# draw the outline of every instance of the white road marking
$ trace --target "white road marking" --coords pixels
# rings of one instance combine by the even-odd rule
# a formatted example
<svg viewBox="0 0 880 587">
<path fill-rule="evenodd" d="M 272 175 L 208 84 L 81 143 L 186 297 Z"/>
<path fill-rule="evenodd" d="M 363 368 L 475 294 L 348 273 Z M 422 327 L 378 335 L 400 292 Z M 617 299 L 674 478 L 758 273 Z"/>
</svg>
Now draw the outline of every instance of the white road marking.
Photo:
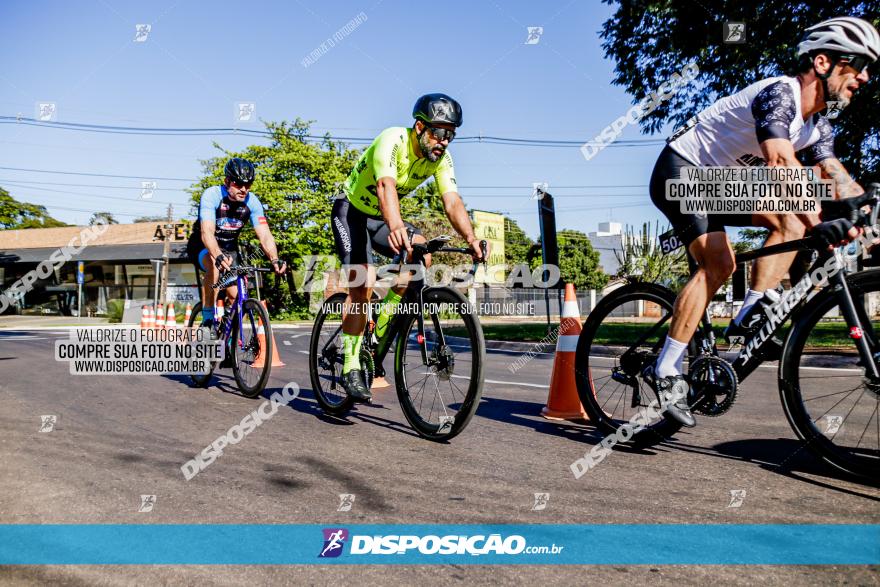
<svg viewBox="0 0 880 587">
<path fill-rule="evenodd" d="M 290 346 L 291 344 L 292 343 L 288 340 L 283 340 L 283 344 L 286 346 Z"/>
<path fill-rule="evenodd" d="M 511 385 L 530 387 L 538 388 L 543 389 L 547 389 L 549 384 L 545 385 L 528 383 L 504 381 L 488 379 L 484 379 L 484 383 Z M 453 374 L 451 377 L 455 378 L 464 379 L 471 379 L 468 377 Z"/>
</svg>

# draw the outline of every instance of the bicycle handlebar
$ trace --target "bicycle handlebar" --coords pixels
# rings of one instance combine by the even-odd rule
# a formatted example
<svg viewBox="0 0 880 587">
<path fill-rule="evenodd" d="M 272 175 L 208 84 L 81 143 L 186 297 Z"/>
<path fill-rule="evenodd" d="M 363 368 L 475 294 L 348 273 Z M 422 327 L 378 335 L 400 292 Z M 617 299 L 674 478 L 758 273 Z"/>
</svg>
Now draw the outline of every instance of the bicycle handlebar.
<svg viewBox="0 0 880 587">
<path fill-rule="evenodd" d="M 269 273 L 273 271 L 272 269 L 252 266 L 238 265 L 237 266 L 233 266 L 226 272 L 221 275 L 217 282 L 210 286 L 214 289 L 219 289 L 227 287 L 233 283 L 238 277 L 258 272 L 264 272 Z"/>
</svg>

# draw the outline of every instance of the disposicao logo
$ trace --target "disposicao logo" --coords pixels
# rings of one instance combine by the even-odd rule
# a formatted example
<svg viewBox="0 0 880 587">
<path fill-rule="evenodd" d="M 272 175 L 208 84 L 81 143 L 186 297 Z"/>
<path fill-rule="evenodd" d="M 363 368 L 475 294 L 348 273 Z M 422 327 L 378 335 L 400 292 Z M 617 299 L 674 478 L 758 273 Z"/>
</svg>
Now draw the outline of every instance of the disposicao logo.
<svg viewBox="0 0 880 587">
<path fill-rule="evenodd" d="M 318 558 L 328 558 L 339 557 L 343 551 L 344 544 L 349 535 L 348 530 L 343 528 L 326 528 L 322 530 L 324 537 L 323 547 Z"/>
</svg>

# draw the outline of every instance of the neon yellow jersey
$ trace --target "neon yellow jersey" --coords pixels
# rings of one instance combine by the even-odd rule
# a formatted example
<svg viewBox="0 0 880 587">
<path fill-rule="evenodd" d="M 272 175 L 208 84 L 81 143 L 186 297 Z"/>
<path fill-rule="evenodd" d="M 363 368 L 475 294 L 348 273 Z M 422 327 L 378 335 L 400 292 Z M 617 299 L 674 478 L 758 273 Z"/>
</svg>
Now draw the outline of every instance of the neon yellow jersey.
<svg viewBox="0 0 880 587">
<path fill-rule="evenodd" d="M 410 128 L 402 127 L 390 127 L 382 132 L 361 156 L 345 183 L 344 190 L 349 201 L 358 209 L 366 214 L 373 216 L 380 215 L 377 194 L 377 179 L 384 177 L 395 177 L 397 193 L 403 198 L 433 175 L 440 194 L 457 191 L 452 158 L 448 149 L 437 162 L 432 162 L 425 158 L 416 157 L 410 141 Z"/>
</svg>

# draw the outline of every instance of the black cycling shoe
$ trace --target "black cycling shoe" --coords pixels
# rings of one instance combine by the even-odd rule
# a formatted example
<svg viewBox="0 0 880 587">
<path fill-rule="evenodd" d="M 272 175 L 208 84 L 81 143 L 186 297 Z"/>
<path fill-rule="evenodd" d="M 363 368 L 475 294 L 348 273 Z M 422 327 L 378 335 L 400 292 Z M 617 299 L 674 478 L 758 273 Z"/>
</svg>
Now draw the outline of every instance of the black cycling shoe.
<svg viewBox="0 0 880 587">
<path fill-rule="evenodd" d="M 656 377 L 655 370 L 656 366 L 652 364 L 645 368 L 643 372 L 643 378 L 653 388 L 659 399 L 661 408 L 670 417 L 686 427 L 694 427 L 696 422 L 687 402 L 689 390 L 689 385 L 683 375 L 677 375 L 660 378 Z"/>
<path fill-rule="evenodd" d="M 364 374 L 362 370 L 354 369 L 347 373 L 343 373 L 341 381 L 342 385 L 347 394 L 357 402 L 371 403 L 372 397 L 370 391 L 366 386 L 364 382 Z"/>
</svg>

